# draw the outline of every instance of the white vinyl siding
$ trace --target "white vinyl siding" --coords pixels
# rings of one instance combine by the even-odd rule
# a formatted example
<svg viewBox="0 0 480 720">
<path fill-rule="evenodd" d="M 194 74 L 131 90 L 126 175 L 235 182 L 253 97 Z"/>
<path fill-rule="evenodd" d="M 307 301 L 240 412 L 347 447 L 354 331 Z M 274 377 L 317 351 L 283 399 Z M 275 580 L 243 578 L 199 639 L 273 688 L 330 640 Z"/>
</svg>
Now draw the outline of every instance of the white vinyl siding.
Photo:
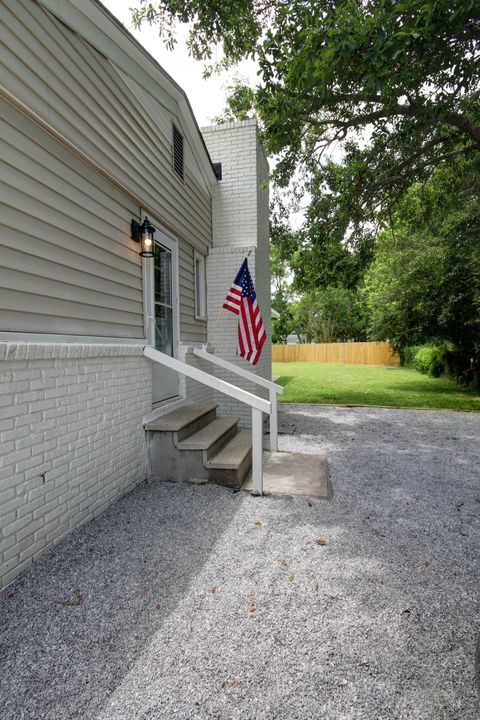
<svg viewBox="0 0 480 720">
<path fill-rule="evenodd" d="M 205 342 L 205 322 L 195 319 L 193 248 L 206 255 L 211 244 L 211 198 L 188 143 L 184 143 L 185 163 L 184 183 L 179 180 L 172 168 L 171 133 L 172 121 L 182 128 L 182 118 L 172 114 L 171 107 L 178 107 L 170 96 L 162 103 L 162 89 L 157 99 L 110 62 L 103 55 L 33 0 L 6 0 L 1 3 L 0 48 L 1 86 L 39 122 L 33 122 L 9 103 L 2 101 L 1 155 L 3 184 L 0 229 L 2 247 L 8 250 L 3 268 L 25 275 L 20 284 L 0 275 L 2 299 L 1 331 L 74 334 L 108 337 L 143 337 L 141 265 L 137 247 L 130 239 L 130 219 L 139 219 L 139 207 L 145 207 L 179 243 L 180 340 L 190 342 Z M 38 123 L 44 123 L 52 132 L 44 132 Z"/>
<path fill-rule="evenodd" d="M 51 125 L 96 163 L 117 182 L 164 223 L 177 237 L 187 239 L 204 252 L 211 242 L 210 196 L 207 188 L 201 188 L 198 181 L 186 167 L 183 185 L 172 170 L 171 125 L 164 136 L 156 122 L 155 107 L 158 102 L 142 88 L 126 82 L 126 77 L 102 55 L 48 12 L 31 0 L 6 0 L 2 5 L 2 23 L 0 27 L 0 63 L 2 67 L 2 83 L 9 92 Z M 181 127 L 180 119 L 171 118 Z"/>
<path fill-rule="evenodd" d="M 0 200 L 0 332 L 35 332 L 112 337 L 143 338 L 143 316 L 141 266 L 136 245 L 129 240 L 129 219 L 139 213 L 135 203 L 9 104 L 0 99 L 0 156 L 2 165 Z"/>
</svg>

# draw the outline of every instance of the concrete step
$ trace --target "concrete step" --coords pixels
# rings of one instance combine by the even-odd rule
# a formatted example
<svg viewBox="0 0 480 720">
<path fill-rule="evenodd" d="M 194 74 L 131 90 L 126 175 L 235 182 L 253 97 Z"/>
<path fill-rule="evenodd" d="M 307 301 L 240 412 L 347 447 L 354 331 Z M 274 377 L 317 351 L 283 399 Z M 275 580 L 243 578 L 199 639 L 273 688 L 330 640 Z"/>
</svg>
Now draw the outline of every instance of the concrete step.
<svg viewBox="0 0 480 720">
<path fill-rule="evenodd" d="M 210 423 L 216 418 L 216 413 L 217 403 L 189 403 L 178 408 L 146 424 L 144 429 L 148 432 L 171 432 L 176 433 L 175 438 L 175 442 L 180 442 Z"/>
<path fill-rule="evenodd" d="M 214 447 L 219 451 L 221 446 L 230 438 L 230 431 L 233 431 L 232 436 L 235 434 L 237 424 L 240 418 L 237 416 L 222 416 L 214 420 L 187 438 L 176 443 L 176 447 L 180 450 L 200 450 L 207 451 Z M 211 451 L 208 456 L 213 455 Z"/>
<path fill-rule="evenodd" d="M 244 430 L 239 432 L 230 440 L 214 455 L 203 463 L 208 470 L 208 478 L 211 482 L 233 488 L 240 488 L 251 466 L 252 458 L 252 443 L 250 430 Z"/>
</svg>

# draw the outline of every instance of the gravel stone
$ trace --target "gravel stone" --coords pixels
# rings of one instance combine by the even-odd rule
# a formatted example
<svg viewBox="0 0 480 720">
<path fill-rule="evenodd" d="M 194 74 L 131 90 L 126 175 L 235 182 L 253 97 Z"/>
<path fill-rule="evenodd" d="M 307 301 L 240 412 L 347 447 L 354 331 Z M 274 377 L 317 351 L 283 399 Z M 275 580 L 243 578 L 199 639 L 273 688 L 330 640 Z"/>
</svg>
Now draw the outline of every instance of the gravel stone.
<svg viewBox="0 0 480 720">
<path fill-rule="evenodd" d="M 475 688 L 475 647 L 480 628 L 479 585 L 480 569 L 480 413 L 291 405 L 282 408 L 284 420 L 295 425 L 296 434 L 280 437 L 280 450 L 328 454 L 334 496 L 332 502 L 302 497 L 256 497 L 208 485 L 143 484 L 110 508 L 102 517 L 75 532 L 38 561 L 2 594 L 0 602 L 0 720 L 172 720 L 479 720 L 480 704 Z"/>
</svg>

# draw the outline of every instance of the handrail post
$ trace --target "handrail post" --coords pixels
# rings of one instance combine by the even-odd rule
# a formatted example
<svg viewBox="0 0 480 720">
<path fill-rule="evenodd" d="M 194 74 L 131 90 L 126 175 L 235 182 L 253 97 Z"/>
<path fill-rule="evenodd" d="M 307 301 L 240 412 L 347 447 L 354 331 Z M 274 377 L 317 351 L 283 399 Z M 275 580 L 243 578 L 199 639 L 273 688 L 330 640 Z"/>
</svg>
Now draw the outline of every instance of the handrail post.
<svg viewBox="0 0 480 720">
<path fill-rule="evenodd" d="M 277 395 L 274 389 L 270 389 L 269 397 L 271 405 L 270 422 L 270 449 L 273 453 L 278 451 L 278 428 L 277 405 Z"/>
<path fill-rule="evenodd" d="M 252 407 L 252 491 L 254 495 L 263 495 L 263 415 L 262 411 Z"/>
</svg>

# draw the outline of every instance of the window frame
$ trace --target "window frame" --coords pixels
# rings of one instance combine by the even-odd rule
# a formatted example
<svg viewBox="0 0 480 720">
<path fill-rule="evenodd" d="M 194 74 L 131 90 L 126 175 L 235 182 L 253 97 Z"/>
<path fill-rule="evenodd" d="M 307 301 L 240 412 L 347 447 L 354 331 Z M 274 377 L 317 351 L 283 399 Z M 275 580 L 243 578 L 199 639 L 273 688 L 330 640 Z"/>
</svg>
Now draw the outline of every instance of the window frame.
<svg viewBox="0 0 480 720">
<path fill-rule="evenodd" d="M 193 261 L 194 279 L 194 305 L 195 319 L 198 320 L 206 321 L 207 314 L 206 309 L 207 290 L 206 281 L 206 257 L 194 249 Z M 199 276 L 201 281 L 200 288 L 198 285 Z M 197 263 L 199 267 L 199 271 L 197 274 Z"/>
</svg>

